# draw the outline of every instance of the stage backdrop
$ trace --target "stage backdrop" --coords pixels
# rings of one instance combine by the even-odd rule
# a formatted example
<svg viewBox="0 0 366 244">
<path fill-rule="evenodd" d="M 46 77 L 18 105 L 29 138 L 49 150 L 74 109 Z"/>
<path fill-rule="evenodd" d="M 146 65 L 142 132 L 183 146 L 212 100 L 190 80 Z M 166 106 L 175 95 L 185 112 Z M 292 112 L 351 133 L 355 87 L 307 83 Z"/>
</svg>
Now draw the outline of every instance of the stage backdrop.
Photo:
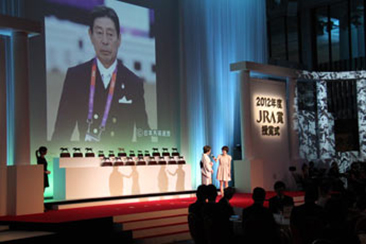
<svg viewBox="0 0 366 244">
<path fill-rule="evenodd" d="M 203 146 L 207 144 L 212 146 L 212 153 L 216 156 L 221 153 L 221 147 L 227 145 L 230 149 L 229 153 L 237 159 L 242 153 L 234 150 L 236 144 L 240 144 L 240 120 L 239 77 L 235 74 L 230 72 L 230 64 L 242 60 L 262 63 L 266 62 L 266 9 L 264 0 L 203 0 L 197 1 L 185 0 L 181 1 L 183 38 L 182 42 L 183 74 L 182 106 L 182 139 L 184 151 L 192 165 L 192 178 L 194 186 L 198 186 L 201 182 L 201 175 L 199 165 Z M 215 173 L 213 178 L 216 178 L 217 163 L 214 165 Z M 218 186 L 218 180 L 213 181 Z"/>
</svg>

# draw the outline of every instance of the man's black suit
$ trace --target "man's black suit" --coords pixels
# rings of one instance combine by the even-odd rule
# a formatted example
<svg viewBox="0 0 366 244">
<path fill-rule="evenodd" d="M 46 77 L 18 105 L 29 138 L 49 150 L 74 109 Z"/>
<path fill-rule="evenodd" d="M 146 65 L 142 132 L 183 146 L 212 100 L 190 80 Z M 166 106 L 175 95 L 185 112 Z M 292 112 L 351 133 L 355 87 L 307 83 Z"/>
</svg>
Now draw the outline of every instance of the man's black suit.
<svg viewBox="0 0 366 244">
<path fill-rule="evenodd" d="M 105 129 L 101 135 L 101 142 L 109 142 L 128 143 L 132 140 L 135 124 L 137 129 L 149 129 L 145 107 L 143 83 L 142 80 L 126 67 L 118 59 L 117 66 L 117 74 L 114 94 Z M 62 143 L 70 141 L 72 133 L 77 124 L 80 135 L 80 141 L 84 141 L 88 126 L 87 121 L 91 76 L 91 72 L 94 59 L 87 62 L 68 69 L 64 84 L 57 115 L 54 133 L 52 139 Z M 91 132 L 97 135 L 99 131 L 104 112 L 109 90 L 109 86 L 105 89 L 98 69 L 97 69 L 94 101 L 93 118 L 93 123 L 91 127 Z"/>
<path fill-rule="evenodd" d="M 292 197 L 284 195 L 283 198 L 279 198 L 278 196 L 275 196 L 269 199 L 269 210 L 273 213 L 280 214 L 278 213 L 283 212 L 285 206 L 294 206 L 294 202 Z"/>
</svg>

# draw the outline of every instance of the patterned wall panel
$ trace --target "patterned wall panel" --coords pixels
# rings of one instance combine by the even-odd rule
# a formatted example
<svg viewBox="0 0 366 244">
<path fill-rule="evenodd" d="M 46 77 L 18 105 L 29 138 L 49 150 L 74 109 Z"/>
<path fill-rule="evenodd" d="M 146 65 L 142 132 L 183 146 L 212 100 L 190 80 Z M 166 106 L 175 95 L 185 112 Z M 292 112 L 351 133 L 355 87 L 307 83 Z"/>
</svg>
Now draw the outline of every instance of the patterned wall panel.
<svg viewBox="0 0 366 244">
<path fill-rule="evenodd" d="M 338 163 L 340 168 L 341 172 L 345 172 L 349 168 L 351 163 L 357 161 L 366 161 L 366 71 L 340 72 L 313 72 L 303 71 L 299 73 L 299 79 L 303 80 L 316 81 L 317 85 L 317 110 L 318 116 L 313 112 L 296 110 L 298 114 L 294 117 L 298 119 L 298 126 L 300 150 L 300 156 L 304 159 L 309 160 L 318 160 L 328 164 L 334 161 Z M 352 79 L 357 80 L 357 95 L 358 115 L 360 146 L 360 151 L 344 152 L 336 152 L 335 148 L 334 123 L 334 118 L 332 114 L 328 112 L 327 105 L 327 87 L 326 82 L 333 80 L 350 80 Z M 319 157 L 315 152 L 319 149 Z M 317 137 L 319 141 L 317 143 Z"/>
<path fill-rule="evenodd" d="M 335 140 L 333 131 L 334 123 L 333 115 L 329 113 L 327 109 L 327 90 L 326 81 L 322 81 L 318 81 L 316 86 L 317 88 L 317 98 L 318 120 L 317 122 L 318 124 L 319 151 L 320 159 L 323 160 L 327 160 L 331 159 L 335 157 Z"/>
</svg>

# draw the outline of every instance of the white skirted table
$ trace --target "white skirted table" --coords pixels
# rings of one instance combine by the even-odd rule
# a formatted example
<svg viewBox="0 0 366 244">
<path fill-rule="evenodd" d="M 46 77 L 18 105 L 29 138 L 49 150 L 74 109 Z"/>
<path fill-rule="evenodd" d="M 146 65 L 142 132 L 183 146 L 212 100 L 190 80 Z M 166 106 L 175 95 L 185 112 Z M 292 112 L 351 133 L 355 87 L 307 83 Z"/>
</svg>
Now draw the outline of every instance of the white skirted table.
<svg viewBox="0 0 366 244">
<path fill-rule="evenodd" d="M 187 191 L 192 190 L 191 181 L 191 167 L 187 164 L 163 165 L 122 166 L 101 167 L 101 159 L 97 157 L 91 158 L 54 158 L 54 198 L 58 200 L 73 200 L 119 196 L 161 193 Z"/>
</svg>

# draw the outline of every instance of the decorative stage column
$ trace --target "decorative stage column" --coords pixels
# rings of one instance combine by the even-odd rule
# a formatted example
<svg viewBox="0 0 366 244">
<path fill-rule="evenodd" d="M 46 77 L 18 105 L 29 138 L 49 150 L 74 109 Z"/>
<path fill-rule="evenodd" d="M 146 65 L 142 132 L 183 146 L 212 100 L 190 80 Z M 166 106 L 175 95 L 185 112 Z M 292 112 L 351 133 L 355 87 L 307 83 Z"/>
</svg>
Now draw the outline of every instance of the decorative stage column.
<svg viewBox="0 0 366 244">
<path fill-rule="evenodd" d="M 296 84 L 297 80 L 291 77 L 287 79 L 288 107 L 288 118 L 289 140 L 289 150 L 291 162 L 290 163 L 295 166 L 300 159 L 299 154 L 299 138 L 298 131 L 295 129 L 298 128 L 298 121 L 297 117 L 295 100 L 296 98 L 295 94 L 296 92 Z"/>
<path fill-rule="evenodd" d="M 252 100 L 250 88 L 250 74 L 249 70 L 244 70 L 240 72 L 240 84 L 241 94 L 240 99 L 241 113 L 240 113 L 242 124 L 246 125 L 242 127 L 241 133 L 242 149 L 242 159 L 249 159 L 253 157 L 252 148 L 252 140 L 251 142 L 252 136 L 251 137 L 252 129 L 252 115 L 251 110 Z"/>
<path fill-rule="evenodd" d="M 241 93 L 241 123 L 243 160 L 238 161 L 234 161 L 235 186 L 238 192 L 251 192 L 253 188 L 260 186 L 268 190 L 272 190 L 274 182 L 281 180 L 291 187 L 292 183 L 292 179 L 288 169 L 291 164 L 292 158 L 298 156 L 298 148 L 296 148 L 296 135 L 289 131 L 294 128 L 292 121 L 294 108 L 295 84 L 294 77 L 296 77 L 296 71 L 291 69 L 280 67 L 243 61 L 230 65 L 231 71 L 240 71 Z M 290 85 L 291 91 L 286 91 L 290 88 L 286 86 L 286 82 Z M 289 104 L 286 98 L 290 98 L 291 102 Z M 271 79 L 273 76 L 276 80 Z"/>
<path fill-rule="evenodd" d="M 14 154 L 13 156 L 15 165 L 24 164 L 30 164 L 30 126 L 29 111 L 30 107 L 29 102 L 29 76 L 28 53 L 28 33 L 21 31 L 16 31 L 12 33 L 13 74 L 14 82 L 14 150 Z"/>
<path fill-rule="evenodd" d="M 0 177 L 0 216 L 6 215 L 6 205 L 7 183 L 7 132 L 6 101 L 7 97 L 6 92 L 6 74 L 5 51 L 5 45 L 4 41 L 0 37 L 0 119 Z"/>
</svg>

